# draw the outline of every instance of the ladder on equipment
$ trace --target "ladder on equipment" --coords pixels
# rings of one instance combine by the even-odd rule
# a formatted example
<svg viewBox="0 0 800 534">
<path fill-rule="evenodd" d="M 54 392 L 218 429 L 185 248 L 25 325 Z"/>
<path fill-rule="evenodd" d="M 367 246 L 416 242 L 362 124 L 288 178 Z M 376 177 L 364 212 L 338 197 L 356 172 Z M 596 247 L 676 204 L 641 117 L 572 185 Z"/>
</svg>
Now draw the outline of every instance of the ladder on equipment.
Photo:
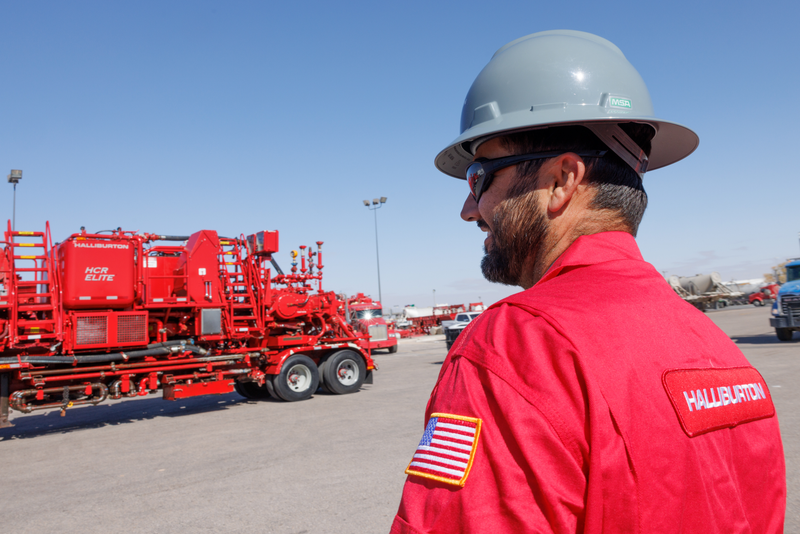
<svg viewBox="0 0 800 534">
<path fill-rule="evenodd" d="M 253 279 L 249 263 L 242 258 L 242 240 L 220 238 L 218 255 L 220 268 L 220 277 L 223 282 L 224 299 L 229 311 L 229 322 L 227 326 L 234 337 L 249 337 L 252 332 L 259 332 L 260 317 L 257 303 L 252 286 Z"/>
<path fill-rule="evenodd" d="M 11 308 L 9 332 L 10 346 L 43 345 L 48 340 L 61 340 L 61 328 L 57 281 L 58 275 L 53 254 L 49 221 L 44 232 L 12 231 L 10 222 L 4 236 L 9 252 L 8 302 Z"/>
</svg>

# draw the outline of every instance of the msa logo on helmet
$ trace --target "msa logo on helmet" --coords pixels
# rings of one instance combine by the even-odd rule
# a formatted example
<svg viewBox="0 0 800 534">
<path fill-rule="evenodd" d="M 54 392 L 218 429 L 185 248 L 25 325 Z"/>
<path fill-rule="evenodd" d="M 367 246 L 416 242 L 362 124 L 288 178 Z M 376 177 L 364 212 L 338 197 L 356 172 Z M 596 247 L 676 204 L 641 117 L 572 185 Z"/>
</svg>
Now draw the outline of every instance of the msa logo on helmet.
<svg viewBox="0 0 800 534">
<path fill-rule="evenodd" d="M 622 108 L 627 109 L 632 109 L 632 104 L 631 100 L 623 98 L 615 97 L 609 97 L 609 103 L 610 107 Z"/>
</svg>

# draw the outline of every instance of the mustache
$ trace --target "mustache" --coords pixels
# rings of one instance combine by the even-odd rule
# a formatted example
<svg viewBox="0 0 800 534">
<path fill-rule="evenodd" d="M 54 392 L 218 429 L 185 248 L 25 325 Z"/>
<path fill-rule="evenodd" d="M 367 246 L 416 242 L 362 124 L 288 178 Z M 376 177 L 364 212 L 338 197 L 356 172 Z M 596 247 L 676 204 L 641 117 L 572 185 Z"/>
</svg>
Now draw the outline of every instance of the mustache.
<svg viewBox="0 0 800 534">
<path fill-rule="evenodd" d="M 479 221 L 476 221 L 477 226 L 483 231 L 489 231 L 489 228 L 487 224 L 482 220 L 477 220 Z"/>
</svg>

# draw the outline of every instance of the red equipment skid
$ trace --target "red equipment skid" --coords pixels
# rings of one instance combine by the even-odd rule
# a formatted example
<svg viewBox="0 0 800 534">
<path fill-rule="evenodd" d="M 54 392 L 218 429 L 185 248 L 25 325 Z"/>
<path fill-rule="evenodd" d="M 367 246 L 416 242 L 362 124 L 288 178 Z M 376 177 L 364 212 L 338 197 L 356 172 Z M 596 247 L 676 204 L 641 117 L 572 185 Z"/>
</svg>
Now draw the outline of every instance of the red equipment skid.
<svg viewBox="0 0 800 534">
<path fill-rule="evenodd" d="M 0 259 L 0 427 L 9 426 L 9 407 L 26 413 L 39 409 L 68 407 L 163 391 L 164 398 L 171 400 L 206 394 L 223 394 L 234 390 L 252 400 L 270 396 L 290 402 L 310 397 L 320 386 L 334 394 L 356 392 L 364 382 L 371 383 L 375 364 L 369 355 L 369 338 L 356 332 L 338 312 L 344 305 L 333 292 L 322 292 L 321 241 L 316 251 L 301 245 L 299 273 L 294 250 L 291 273 L 285 275 L 271 257 L 278 251 L 278 231 L 267 231 L 240 238 L 220 238 L 215 231 L 203 230 L 186 237 L 136 233 L 118 230 L 105 234 L 76 233 L 53 248 L 48 223 L 45 232 L 17 232 L 7 229 Z M 182 241 L 182 245 L 152 245 L 157 241 Z"/>
</svg>

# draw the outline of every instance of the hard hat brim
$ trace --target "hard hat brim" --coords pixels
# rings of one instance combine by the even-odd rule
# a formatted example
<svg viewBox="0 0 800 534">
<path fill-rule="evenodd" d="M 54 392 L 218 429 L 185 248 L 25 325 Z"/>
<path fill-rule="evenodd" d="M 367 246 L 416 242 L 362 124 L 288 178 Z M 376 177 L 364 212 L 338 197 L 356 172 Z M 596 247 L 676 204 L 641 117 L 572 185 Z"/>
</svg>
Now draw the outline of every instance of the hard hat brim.
<svg viewBox="0 0 800 534">
<path fill-rule="evenodd" d="M 436 156 L 435 165 L 438 170 L 450 176 L 461 179 L 466 179 L 466 169 L 475 157 L 469 150 L 470 142 L 483 137 L 495 137 L 523 131 L 610 121 L 621 123 L 626 122 L 637 122 L 651 124 L 657 132 L 651 142 L 648 171 L 667 166 L 683 159 L 696 150 L 699 144 L 699 137 L 690 129 L 679 124 L 650 117 L 624 117 L 616 116 L 603 120 L 563 120 L 564 110 L 553 109 L 550 117 L 541 116 L 536 118 L 539 125 L 531 123 L 530 113 L 525 111 L 503 115 L 493 120 L 486 121 L 467 130 Z"/>
</svg>

